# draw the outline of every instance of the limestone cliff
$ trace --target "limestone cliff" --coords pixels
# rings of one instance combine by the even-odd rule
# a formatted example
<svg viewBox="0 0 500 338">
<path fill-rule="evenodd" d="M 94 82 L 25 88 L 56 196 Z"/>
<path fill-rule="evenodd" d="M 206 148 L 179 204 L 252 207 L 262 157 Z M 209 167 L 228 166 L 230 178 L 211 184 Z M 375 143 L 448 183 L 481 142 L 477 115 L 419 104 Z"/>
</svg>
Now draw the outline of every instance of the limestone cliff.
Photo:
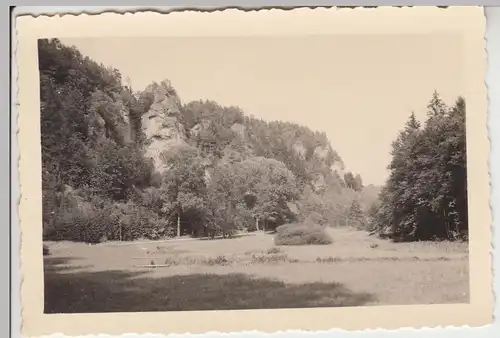
<svg viewBox="0 0 500 338">
<path fill-rule="evenodd" d="M 235 123 L 231 126 L 231 130 L 241 137 L 243 140 L 245 137 L 245 133 L 246 129 L 245 125 L 239 123 Z"/>
<path fill-rule="evenodd" d="M 303 160 L 305 160 L 306 156 L 307 149 L 301 141 L 298 141 L 293 144 L 292 148 L 294 152 L 297 156 Z"/>
<path fill-rule="evenodd" d="M 142 131 L 145 137 L 144 146 L 145 155 L 153 159 L 155 170 L 161 173 L 165 170 L 166 164 L 162 156 L 163 151 L 186 144 L 186 133 L 183 125 L 179 121 L 181 103 L 179 98 L 169 81 L 162 81 L 160 84 L 154 83 L 148 86 L 143 93 L 150 94 L 152 98 L 152 103 L 148 111 L 142 117 Z"/>
<path fill-rule="evenodd" d="M 332 174 L 338 173 L 344 166 L 342 160 L 338 155 L 333 149 L 330 144 L 314 147 L 313 155 L 311 160 L 321 165 L 323 170 L 316 171 L 312 179 L 312 187 L 315 192 L 323 192 L 328 186 L 335 185 L 338 183 L 331 180 Z"/>
</svg>

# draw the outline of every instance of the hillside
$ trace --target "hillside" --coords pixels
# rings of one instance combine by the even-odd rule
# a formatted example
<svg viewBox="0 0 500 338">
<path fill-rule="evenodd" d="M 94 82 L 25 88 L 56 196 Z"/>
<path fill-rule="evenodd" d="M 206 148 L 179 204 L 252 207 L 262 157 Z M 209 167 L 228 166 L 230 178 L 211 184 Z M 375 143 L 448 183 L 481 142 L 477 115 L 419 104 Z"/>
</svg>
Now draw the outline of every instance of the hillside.
<svg viewBox="0 0 500 338">
<path fill-rule="evenodd" d="M 47 238 L 95 242 L 114 239 L 129 240 L 141 237 L 150 238 L 188 234 L 198 236 L 220 231 L 225 234 L 238 230 L 257 230 L 260 225 L 268 230 L 286 222 L 307 221 L 328 225 L 350 225 L 352 206 L 359 204 L 365 212 L 377 197 L 371 190 L 364 191 L 361 177 L 345 171 L 341 157 L 334 150 L 325 134 L 293 123 L 278 121 L 270 122 L 248 116 L 238 107 L 224 107 L 213 101 L 182 102 L 173 85 L 167 80 L 149 85 L 142 92 L 135 92 L 123 82 L 119 71 L 98 63 L 83 55 L 75 48 L 62 45 L 57 39 L 39 41 L 39 59 L 41 94 L 41 107 L 44 233 Z M 365 223 L 363 215 L 357 215 L 356 226 L 363 227 Z"/>
</svg>

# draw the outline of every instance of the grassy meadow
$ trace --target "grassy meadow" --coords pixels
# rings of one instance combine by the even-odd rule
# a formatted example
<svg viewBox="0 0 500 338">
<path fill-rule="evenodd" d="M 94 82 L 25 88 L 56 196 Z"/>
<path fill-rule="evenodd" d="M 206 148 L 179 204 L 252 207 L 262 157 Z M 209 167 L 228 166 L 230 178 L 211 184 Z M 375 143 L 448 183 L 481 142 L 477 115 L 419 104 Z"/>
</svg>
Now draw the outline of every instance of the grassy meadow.
<svg viewBox="0 0 500 338">
<path fill-rule="evenodd" d="M 333 243 L 325 245 L 275 246 L 274 234 L 255 233 L 228 239 L 184 239 L 161 241 L 110 242 L 93 245 L 69 242 L 44 242 L 51 254 L 44 256 L 45 290 L 45 313 L 76 313 L 201 310 L 355 306 L 454 303 L 469 302 L 468 243 L 450 242 L 427 242 L 395 243 L 370 236 L 365 232 L 348 229 L 328 228 Z"/>
</svg>

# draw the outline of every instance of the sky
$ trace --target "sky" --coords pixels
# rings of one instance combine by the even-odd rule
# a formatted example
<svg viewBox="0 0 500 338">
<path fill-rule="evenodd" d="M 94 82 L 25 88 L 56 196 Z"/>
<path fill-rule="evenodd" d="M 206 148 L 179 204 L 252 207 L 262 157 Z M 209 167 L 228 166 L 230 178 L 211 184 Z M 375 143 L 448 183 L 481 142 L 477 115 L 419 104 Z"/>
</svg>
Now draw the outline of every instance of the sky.
<svg viewBox="0 0 500 338">
<path fill-rule="evenodd" d="M 120 70 L 124 79 L 129 78 L 134 90 L 141 90 L 154 81 L 170 80 L 184 103 L 200 99 L 214 100 L 223 105 L 237 105 L 247 114 L 267 120 L 280 120 L 294 122 L 326 133 L 348 170 L 361 175 L 365 184 L 382 185 L 388 176 L 387 166 L 390 161 L 391 144 L 413 110 L 419 120 L 425 121 L 426 105 L 436 89 L 449 105 L 465 90 L 463 79 L 463 42 L 460 35 L 445 34 L 417 35 L 390 35 L 341 35 L 278 37 L 136 37 L 60 39 L 63 43 L 76 46 L 83 54 L 97 61 Z"/>
</svg>

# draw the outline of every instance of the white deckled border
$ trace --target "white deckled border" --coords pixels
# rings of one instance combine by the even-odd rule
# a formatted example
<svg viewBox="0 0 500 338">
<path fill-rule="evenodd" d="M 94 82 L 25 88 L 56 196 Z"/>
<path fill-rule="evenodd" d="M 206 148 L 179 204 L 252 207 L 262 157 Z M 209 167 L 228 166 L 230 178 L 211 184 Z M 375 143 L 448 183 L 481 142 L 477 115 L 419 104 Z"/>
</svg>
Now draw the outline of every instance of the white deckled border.
<svg viewBox="0 0 500 338">
<path fill-rule="evenodd" d="M 21 253 L 22 270 L 23 334 L 33 336 L 62 332 L 67 335 L 96 334 L 120 334 L 128 332 L 196 333 L 248 331 L 274 332 L 286 330 L 327 330 L 336 327 L 346 330 L 413 328 L 461 325 L 478 326 L 491 323 L 493 300 L 491 296 L 491 212 L 489 204 L 490 190 L 488 172 L 489 143 L 486 125 L 486 89 L 484 82 L 486 67 L 483 35 L 485 23 L 482 9 L 478 7 L 440 9 L 436 7 L 394 8 L 383 7 L 375 9 L 311 9 L 243 11 L 233 9 L 213 12 L 179 11 L 167 15 L 151 12 L 118 14 L 46 16 L 17 18 L 17 56 L 19 79 L 19 175 L 21 187 L 20 215 L 22 244 Z M 464 35 L 464 45 L 467 110 L 467 122 L 469 185 L 469 217 L 473 225 L 470 230 L 471 241 L 470 246 L 471 304 L 299 309 L 136 313 L 79 314 L 71 315 L 43 315 L 43 272 L 41 236 L 41 206 L 39 98 L 36 39 L 44 37 L 155 36 L 274 36 L 342 34 L 430 34 L 437 32 Z"/>
</svg>

